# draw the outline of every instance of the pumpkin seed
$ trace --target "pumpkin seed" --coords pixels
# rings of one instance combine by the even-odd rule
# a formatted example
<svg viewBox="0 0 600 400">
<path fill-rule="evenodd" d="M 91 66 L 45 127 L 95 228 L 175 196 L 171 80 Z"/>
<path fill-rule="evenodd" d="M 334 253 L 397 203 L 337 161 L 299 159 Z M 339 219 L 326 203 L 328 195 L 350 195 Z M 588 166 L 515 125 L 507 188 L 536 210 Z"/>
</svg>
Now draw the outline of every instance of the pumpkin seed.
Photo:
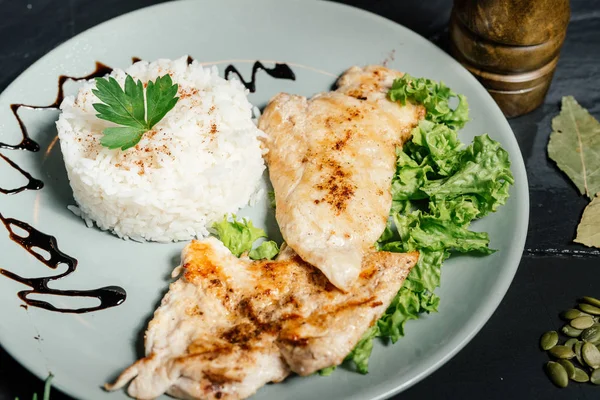
<svg viewBox="0 0 600 400">
<path fill-rule="evenodd" d="M 588 328 L 594 325 L 595 322 L 593 318 L 588 316 L 583 316 L 574 319 L 570 321 L 570 325 L 575 328 L 578 329 L 583 330 Z"/>
<path fill-rule="evenodd" d="M 586 342 L 590 342 L 595 344 L 599 342 L 600 342 L 600 324 L 594 324 L 594 325 L 588 328 L 583 331 L 581 336 L 582 340 Z"/>
<path fill-rule="evenodd" d="M 558 345 L 560 346 L 555 346 L 550 349 L 549 352 L 550 355 L 558 359 L 570 359 L 576 356 L 572 349 L 568 347 L 563 345 Z M 593 348 L 597 350 L 595 347 Z"/>
<path fill-rule="evenodd" d="M 579 342 L 579 340 L 575 338 L 570 338 L 572 339 L 567 340 L 564 345 L 573 349 L 574 345 L 578 342 Z"/>
<path fill-rule="evenodd" d="M 583 345 L 583 342 L 579 341 L 574 345 L 573 349 L 575 354 L 578 361 L 581 365 L 584 365 L 584 362 L 581 354 L 581 350 Z"/>
<path fill-rule="evenodd" d="M 550 361 L 546 365 L 546 371 L 551 381 L 557 386 L 563 388 L 567 386 L 569 378 L 566 371 L 564 367 L 558 363 Z"/>
<path fill-rule="evenodd" d="M 575 368 L 573 364 L 569 361 L 565 359 L 560 359 L 562 360 L 558 360 L 558 363 L 563 366 L 563 367 L 567 373 L 567 376 L 572 380 L 575 374 Z"/>
<path fill-rule="evenodd" d="M 583 370 L 579 368 L 574 368 L 574 375 L 571 379 L 577 382 L 583 383 L 585 382 L 589 382 L 590 378 L 587 373 Z"/>
<path fill-rule="evenodd" d="M 593 371 L 590 377 L 590 381 L 595 385 L 600 385 L 600 369 L 597 369 Z"/>
<path fill-rule="evenodd" d="M 600 307 L 600 301 L 599 299 L 587 296 L 582 297 L 582 301 L 588 304 L 592 305 L 596 307 Z"/>
<path fill-rule="evenodd" d="M 566 311 L 562 315 L 565 320 L 569 321 L 576 318 L 589 315 L 577 309 L 570 309 Z"/>
<path fill-rule="evenodd" d="M 550 331 L 543 334 L 540 341 L 540 345 L 542 349 L 547 351 L 548 350 L 555 346 L 558 342 L 558 333 L 555 331 Z"/>
<path fill-rule="evenodd" d="M 600 307 L 598 307 L 585 303 L 580 303 L 578 307 L 579 307 L 580 310 L 586 313 L 593 315 L 600 315 Z"/>
<path fill-rule="evenodd" d="M 586 364 L 587 364 L 594 369 L 600 368 L 600 350 L 594 345 L 588 342 L 585 342 L 582 347 L 582 357 Z M 560 346 L 556 346 L 552 349 L 554 349 Z M 567 358 L 565 357 L 559 357 L 562 358 Z"/>
<path fill-rule="evenodd" d="M 583 317 L 590 314 L 587 314 L 582 311 L 575 308 L 571 308 L 571 309 L 564 312 L 563 312 L 562 316 L 565 320 L 569 321 L 576 318 Z"/>
<path fill-rule="evenodd" d="M 561 330 L 566 336 L 573 337 L 578 337 L 581 335 L 582 331 L 583 330 L 577 329 L 568 324 L 566 326 L 565 324 Z"/>
</svg>

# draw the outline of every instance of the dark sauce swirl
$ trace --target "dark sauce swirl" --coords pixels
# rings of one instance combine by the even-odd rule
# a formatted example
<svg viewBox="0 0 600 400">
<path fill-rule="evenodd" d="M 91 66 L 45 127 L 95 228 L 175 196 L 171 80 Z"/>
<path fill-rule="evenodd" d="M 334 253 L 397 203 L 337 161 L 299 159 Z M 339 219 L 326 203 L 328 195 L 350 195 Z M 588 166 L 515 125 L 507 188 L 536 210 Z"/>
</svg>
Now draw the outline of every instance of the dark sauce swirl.
<svg viewBox="0 0 600 400">
<path fill-rule="evenodd" d="M 29 173 L 21 168 L 15 163 L 7 157 L 0 153 L 0 158 L 4 159 L 10 166 L 22 174 L 26 178 L 28 179 L 28 183 L 26 185 L 16 188 L 12 189 L 8 189 L 0 188 L 0 193 L 5 194 L 16 194 L 26 190 L 37 190 L 42 189 L 44 185 L 42 181 L 32 177 Z"/>
<path fill-rule="evenodd" d="M 64 84 L 70 80 L 74 81 L 87 80 L 97 77 L 103 76 L 111 72 L 113 69 L 99 62 L 96 62 L 96 68 L 91 74 L 81 77 L 74 77 L 63 75 L 60 76 L 58 80 L 58 91 L 56 99 L 52 104 L 45 106 L 39 106 L 23 104 L 11 104 L 10 107 L 20 127 L 22 138 L 21 142 L 15 145 L 8 144 L 0 142 L 0 148 L 3 148 L 13 150 L 23 150 L 35 152 L 40 150 L 40 145 L 30 138 L 26 126 L 18 114 L 18 110 L 21 108 L 34 109 L 57 109 L 64 99 Z"/>
<path fill-rule="evenodd" d="M 256 74 L 259 70 L 263 70 L 270 76 L 277 79 L 295 80 L 295 74 L 287 64 L 277 62 L 273 68 L 266 68 L 260 61 L 256 61 L 252 68 L 251 79 L 250 81 L 246 81 L 234 65 L 228 65 L 225 70 L 225 79 L 229 79 L 230 74 L 236 74 L 244 86 L 253 94 L 256 90 Z"/>
<path fill-rule="evenodd" d="M 79 314 L 101 310 L 117 306 L 123 303 L 126 298 L 126 292 L 122 287 L 110 286 L 89 290 L 65 290 L 53 289 L 48 286 L 50 282 L 63 278 L 75 272 L 78 263 L 76 259 L 68 255 L 60 250 L 55 237 L 48 235 L 37 230 L 27 223 L 11 218 L 6 218 L 0 213 L 0 219 L 8 231 L 10 239 L 19 245 L 38 260 L 51 269 L 57 269 L 59 265 L 63 264 L 67 267 L 66 271 L 58 275 L 34 278 L 24 278 L 10 271 L 0 268 L 0 274 L 30 287 L 31 290 L 20 291 L 18 295 L 27 305 L 57 312 Z M 29 298 L 33 294 L 39 294 L 72 297 L 94 298 L 99 300 L 100 304 L 96 306 L 83 308 L 59 308 L 45 301 Z M 25 231 L 28 235 L 21 235 L 14 230 L 13 226 Z M 35 249 L 45 250 L 49 255 L 48 259 Z"/>
<path fill-rule="evenodd" d="M 30 287 L 32 289 L 20 291 L 18 295 L 25 304 L 20 306 L 26 309 L 29 305 L 51 311 L 78 314 L 102 310 L 120 305 L 126 300 L 126 293 L 123 288 L 115 286 L 109 286 L 91 290 L 61 290 L 50 288 L 49 283 L 65 277 L 75 272 L 78 263 L 76 259 L 66 254 L 59 249 L 55 237 L 48 235 L 37 230 L 27 223 L 11 218 L 6 218 L 0 213 L 0 219 L 8 231 L 10 239 L 19 245 L 41 262 L 51 269 L 57 269 L 59 265 L 64 264 L 67 268 L 65 272 L 57 275 L 34 278 L 26 278 L 0 267 L 0 274 Z M 0 143 L 0 148 L 15 150 L 23 150 L 35 152 L 40 151 L 40 145 L 30 138 L 26 127 L 18 112 L 20 108 L 37 109 L 57 109 L 64 99 L 64 84 L 70 80 L 74 81 L 87 80 L 103 76 L 111 72 L 112 68 L 96 61 L 96 67 L 93 73 L 80 77 L 61 75 L 58 80 L 58 90 L 56 99 L 51 105 L 39 106 L 23 104 L 11 104 L 11 110 L 17 121 L 21 131 L 22 137 L 21 142 L 15 145 Z M 96 306 L 80 308 L 59 308 L 45 301 L 29 298 L 34 294 L 52 295 L 65 297 L 94 298 L 101 302 Z M 2 159 L 28 179 L 28 184 L 14 189 L 6 189 L 0 188 L 0 193 L 7 194 L 15 194 L 27 190 L 40 190 L 43 186 L 43 182 L 33 177 L 4 155 L 0 154 Z M 50 254 L 47 259 L 36 249 L 40 249 Z M 14 226 L 27 233 L 22 236 L 15 231 Z"/>
<path fill-rule="evenodd" d="M 40 145 L 30 138 L 26 127 L 18 112 L 19 108 L 37 109 L 56 109 L 64 99 L 64 84 L 69 80 L 78 81 L 91 79 L 97 77 L 103 76 L 111 72 L 112 68 L 96 61 L 95 71 L 83 77 L 74 77 L 61 75 L 58 80 L 58 90 L 56 99 L 52 104 L 45 106 L 38 106 L 23 104 L 11 104 L 10 108 L 17 121 L 21 131 L 22 137 L 21 142 L 15 145 L 0 143 L 0 148 L 15 150 L 23 150 L 35 152 L 40 151 Z M 19 193 L 25 190 L 40 190 L 43 186 L 43 182 L 33 177 L 28 173 L 7 157 L 0 153 L 0 158 L 4 159 L 9 165 L 28 179 L 28 184 L 18 188 L 10 189 L 0 188 L 0 193 L 5 194 L 14 194 Z"/>
</svg>

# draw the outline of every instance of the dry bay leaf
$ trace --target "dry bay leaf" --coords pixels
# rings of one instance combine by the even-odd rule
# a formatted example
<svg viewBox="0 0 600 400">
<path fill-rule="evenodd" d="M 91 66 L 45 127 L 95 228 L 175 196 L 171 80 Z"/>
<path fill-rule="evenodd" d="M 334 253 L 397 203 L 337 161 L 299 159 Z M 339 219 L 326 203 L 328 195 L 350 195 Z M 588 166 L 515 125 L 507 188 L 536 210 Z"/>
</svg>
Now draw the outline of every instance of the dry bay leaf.
<svg viewBox="0 0 600 400">
<path fill-rule="evenodd" d="M 555 161 L 559 168 L 569 176 L 581 193 L 586 195 L 593 200 L 594 194 L 600 192 L 600 123 L 584 108 L 580 106 L 572 96 L 564 96 L 562 100 L 561 113 L 553 119 L 552 124 L 553 129 L 548 146 L 548 156 Z"/>
<path fill-rule="evenodd" d="M 596 197 L 592 201 L 585 209 L 581 220 L 577 229 L 577 235 L 574 241 L 590 247 L 596 247 L 600 248 L 600 193 L 597 193 Z"/>
</svg>

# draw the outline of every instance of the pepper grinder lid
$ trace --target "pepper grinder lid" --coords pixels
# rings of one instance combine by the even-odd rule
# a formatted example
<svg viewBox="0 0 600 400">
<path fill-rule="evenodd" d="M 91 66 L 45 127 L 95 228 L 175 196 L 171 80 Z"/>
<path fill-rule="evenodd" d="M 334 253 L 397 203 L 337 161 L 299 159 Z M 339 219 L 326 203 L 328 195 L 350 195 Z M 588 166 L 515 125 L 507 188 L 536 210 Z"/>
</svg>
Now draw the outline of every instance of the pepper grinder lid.
<svg viewBox="0 0 600 400">
<path fill-rule="evenodd" d="M 449 26 L 451 49 L 453 56 L 465 66 L 487 89 L 507 117 L 513 117 L 528 113 L 542 104 L 551 82 L 558 61 L 560 49 L 563 43 L 570 15 L 569 0 L 455 0 Z"/>
</svg>

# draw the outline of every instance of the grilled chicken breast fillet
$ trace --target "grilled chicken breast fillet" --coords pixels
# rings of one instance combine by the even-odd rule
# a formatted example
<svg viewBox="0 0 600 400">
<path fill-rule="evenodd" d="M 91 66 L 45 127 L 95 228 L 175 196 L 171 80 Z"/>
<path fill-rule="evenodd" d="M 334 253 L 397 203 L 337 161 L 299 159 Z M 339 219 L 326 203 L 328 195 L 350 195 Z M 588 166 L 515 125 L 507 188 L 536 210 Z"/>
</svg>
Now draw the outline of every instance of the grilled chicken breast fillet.
<svg viewBox="0 0 600 400">
<path fill-rule="evenodd" d="M 395 150 L 409 138 L 411 130 L 425 114 L 424 107 L 408 103 L 403 106 L 387 99 L 387 93 L 394 80 L 403 74 L 380 66 L 371 66 L 363 68 L 352 67 L 339 79 L 337 91 L 319 94 L 309 100 L 304 97 L 280 93 L 271 100 L 259 121 L 259 128 L 267 134 L 264 144 L 267 150 L 266 159 L 275 193 L 276 218 L 285 241 L 302 259 L 318 268 L 337 288 L 349 290 L 359 275 L 364 255 L 369 252 L 384 230 L 391 206 L 390 184 L 395 170 Z"/>
<path fill-rule="evenodd" d="M 236 257 L 218 240 L 211 238 L 201 241 L 192 241 L 182 253 L 181 277 L 173 283 L 149 325 L 145 337 L 146 356 L 125 370 L 114 383 L 105 385 L 108 390 L 116 390 L 131 381 L 127 392 L 137 399 L 152 399 L 164 393 L 186 399 L 242 399 L 251 395 L 265 383 L 282 381 L 292 370 L 301 375 L 308 375 L 320 369 L 341 363 L 365 332 L 384 312 L 418 258 L 417 252 L 408 254 L 373 252 L 365 257 L 359 278 L 345 293 L 335 288 L 321 272 L 305 262 L 289 247 L 283 248 L 276 261 L 254 261 Z"/>
</svg>

